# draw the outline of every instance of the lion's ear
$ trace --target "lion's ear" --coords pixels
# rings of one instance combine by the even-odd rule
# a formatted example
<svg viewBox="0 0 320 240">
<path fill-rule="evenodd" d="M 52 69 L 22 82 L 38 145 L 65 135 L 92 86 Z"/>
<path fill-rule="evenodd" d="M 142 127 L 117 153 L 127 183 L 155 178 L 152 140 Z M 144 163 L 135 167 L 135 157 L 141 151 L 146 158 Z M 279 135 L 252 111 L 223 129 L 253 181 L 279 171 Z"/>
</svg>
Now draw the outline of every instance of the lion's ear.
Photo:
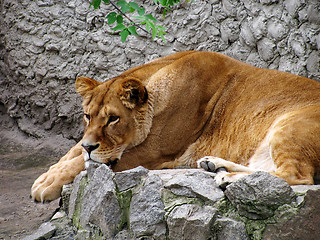
<svg viewBox="0 0 320 240">
<path fill-rule="evenodd" d="M 100 84 L 99 82 L 90 78 L 86 77 L 79 77 L 76 79 L 75 86 L 75 87 L 77 91 L 81 96 L 85 96 L 87 93 L 89 91 L 93 89 Z"/>
<path fill-rule="evenodd" d="M 145 87 L 139 79 L 133 78 L 129 77 L 131 78 L 126 78 L 121 82 L 119 90 L 120 99 L 124 105 L 125 106 L 130 109 L 132 109 L 136 107 L 136 106 L 140 106 L 146 102 L 148 98 L 148 94 L 146 89 Z"/>
</svg>

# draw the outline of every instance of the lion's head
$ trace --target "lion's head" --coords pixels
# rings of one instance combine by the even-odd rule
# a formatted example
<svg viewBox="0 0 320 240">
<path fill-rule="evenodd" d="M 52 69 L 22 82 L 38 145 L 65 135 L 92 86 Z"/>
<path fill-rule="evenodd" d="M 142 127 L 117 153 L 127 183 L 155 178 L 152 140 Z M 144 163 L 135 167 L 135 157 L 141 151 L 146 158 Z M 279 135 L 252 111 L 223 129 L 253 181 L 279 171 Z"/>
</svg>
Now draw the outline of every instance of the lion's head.
<svg viewBox="0 0 320 240">
<path fill-rule="evenodd" d="M 136 78 L 130 77 L 118 77 L 102 83 L 86 77 L 79 77 L 76 81 L 75 85 L 78 93 L 83 97 L 84 123 L 85 130 L 83 140 L 82 138 L 83 153 L 85 160 L 91 160 L 103 163 L 113 167 L 121 157 L 124 150 L 135 146 L 142 142 L 147 136 L 150 130 L 152 118 L 148 117 L 150 114 L 150 101 L 148 101 L 148 93 L 141 81 Z"/>
</svg>

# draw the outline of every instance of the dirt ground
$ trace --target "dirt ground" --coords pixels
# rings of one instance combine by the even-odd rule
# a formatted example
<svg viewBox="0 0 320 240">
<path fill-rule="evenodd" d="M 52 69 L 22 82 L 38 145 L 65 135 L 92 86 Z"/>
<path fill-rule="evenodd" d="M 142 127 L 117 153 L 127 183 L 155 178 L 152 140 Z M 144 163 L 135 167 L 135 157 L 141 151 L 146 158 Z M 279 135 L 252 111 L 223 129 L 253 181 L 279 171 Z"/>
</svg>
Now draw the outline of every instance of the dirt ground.
<svg viewBox="0 0 320 240">
<path fill-rule="evenodd" d="M 30 234 L 34 233 L 42 223 L 49 220 L 59 206 L 59 199 L 46 204 L 36 203 L 30 198 L 30 189 L 34 181 L 39 175 L 47 170 L 47 168 L 59 159 L 59 155 L 51 151 L 46 148 L 26 146 L 16 141 L 11 136 L 10 140 L 6 138 L 6 134 L 0 131 L 0 181 L 0 239 L 21 239 Z"/>
</svg>

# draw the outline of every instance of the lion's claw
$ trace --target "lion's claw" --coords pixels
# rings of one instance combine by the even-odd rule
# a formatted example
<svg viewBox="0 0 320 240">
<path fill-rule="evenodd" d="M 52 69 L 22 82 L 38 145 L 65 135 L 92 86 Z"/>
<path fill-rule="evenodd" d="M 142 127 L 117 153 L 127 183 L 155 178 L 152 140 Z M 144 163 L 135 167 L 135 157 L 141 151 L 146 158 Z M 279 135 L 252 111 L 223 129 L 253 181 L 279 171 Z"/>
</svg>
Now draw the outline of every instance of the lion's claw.
<svg viewBox="0 0 320 240">
<path fill-rule="evenodd" d="M 54 176 L 50 176 L 50 169 L 49 171 L 41 175 L 34 183 L 31 189 L 31 196 L 34 201 L 43 203 L 46 201 L 51 201 L 60 197 L 61 189 L 62 189 L 62 185 L 57 182 Z"/>
</svg>

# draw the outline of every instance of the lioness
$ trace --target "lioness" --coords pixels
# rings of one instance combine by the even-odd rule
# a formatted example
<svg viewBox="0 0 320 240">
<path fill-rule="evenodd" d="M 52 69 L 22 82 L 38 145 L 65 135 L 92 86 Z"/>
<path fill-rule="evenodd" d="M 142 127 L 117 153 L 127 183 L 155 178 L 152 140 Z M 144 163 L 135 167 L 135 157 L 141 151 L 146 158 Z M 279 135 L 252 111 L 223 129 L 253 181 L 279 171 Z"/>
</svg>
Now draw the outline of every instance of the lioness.
<svg viewBox="0 0 320 240">
<path fill-rule="evenodd" d="M 85 168 L 85 161 L 91 160 L 107 164 L 113 171 L 121 171 L 141 165 L 149 169 L 175 168 L 179 166 L 202 167 L 211 171 L 224 167 L 228 172 L 222 171 L 217 174 L 217 182 L 221 185 L 232 182 L 245 175 L 259 170 L 266 171 L 285 180 L 290 184 L 314 184 L 313 176 L 320 170 L 320 83 L 306 78 L 283 72 L 257 68 L 215 52 L 205 52 L 189 51 L 178 53 L 157 59 L 144 65 L 131 69 L 116 77 L 102 83 L 86 77 L 79 77 L 75 84 L 77 91 L 83 98 L 83 102 L 85 133 L 81 141 L 76 145 L 56 164 L 38 178 L 32 186 L 31 195 L 37 201 L 52 200 L 59 197 L 63 185 L 72 182 L 76 175 Z"/>
</svg>

